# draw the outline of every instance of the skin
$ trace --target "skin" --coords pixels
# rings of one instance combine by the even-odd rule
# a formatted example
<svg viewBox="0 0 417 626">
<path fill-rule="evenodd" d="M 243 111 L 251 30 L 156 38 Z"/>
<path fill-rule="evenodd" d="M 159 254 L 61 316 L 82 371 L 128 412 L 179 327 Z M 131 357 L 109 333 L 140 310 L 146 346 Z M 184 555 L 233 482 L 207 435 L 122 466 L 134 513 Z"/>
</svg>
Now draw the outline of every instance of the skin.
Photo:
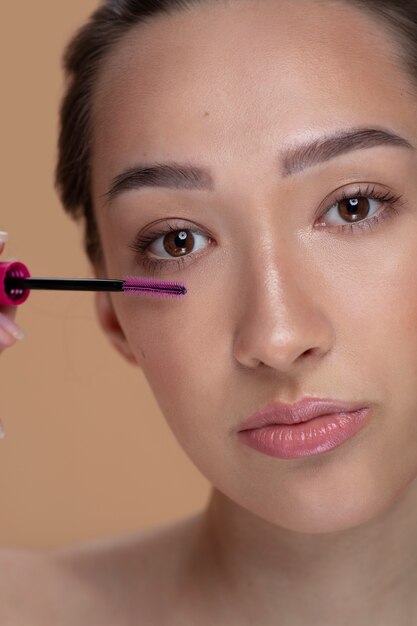
<svg viewBox="0 0 417 626">
<path fill-rule="evenodd" d="M 98 321 L 114 346 L 128 361 L 143 370 L 170 428 L 187 455 L 214 487 L 207 509 L 193 521 L 194 533 L 182 541 L 183 555 L 171 582 L 176 604 L 202 623 L 237 624 L 333 626 L 350 623 L 404 626 L 416 618 L 417 550 L 417 384 L 417 213 L 416 152 L 385 146 L 352 152 L 287 179 L 277 169 L 277 152 L 286 146 L 346 127 L 367 124 L 391 128 L 416 145 L 417 98 L 408 75 L 399 64 L 394 41 L 376 20 L 349 6 L 316 2 L 246 2 L 197 7 L 191 13 L 160 17 L 131 31 L 107 59 L 96 85 L 93 118 L 92 190 L 106 266 L 94 268 L 97 276 L 151 276 L 128 247 L 135 235 L 176 217 L 184 228 L 201 230 L 206 237 L 196 239 L 194 261 L 181 269 L 162 269 L 156 276 L 185 283 L 190 295 L 182 301 L 128 298 L 122 294 L 96 293 Z M 321 455 L 288 460 L 272 458 L 241 444 L 236 433 L 243 419 L 272 399 L 293 403 L 306 395 L 364 402 L 374 408 L 370 425 L 346 444 Z M 335 233 L 329 219 L 328 228 L 317 230 L 317 208 L 330 208 L 336 190 L 351 190 L 360 182 L 403 195 L 406 202 L 399 215 L 373 231 Z M 216 192 L 149 188 L 120 195 L 109 210 L 103 198 L 113 178 L 125 168 L 141 160 L 202 162 L 213 169 Z M 159 240 L 152 254 L 169 259 Z M 339 212 L 333 224 L 348 224 Z M 372 215 L 382 206 L 373 201 Z"/>
<path fill-rule="evenodd" d="M 7 348 L 18 342 L 18 339 L 11 333 L 12 327 L 10 323 L 14 324 L 14 320 L 17 312 L 17 307 L 11 306 L 0 306 L 0 353 Z M 6 244 L 0 240 L 0 255 L 4 255 L 0 259 L 0 263 L 5 263 L 4 253 Z"/>
</svg>

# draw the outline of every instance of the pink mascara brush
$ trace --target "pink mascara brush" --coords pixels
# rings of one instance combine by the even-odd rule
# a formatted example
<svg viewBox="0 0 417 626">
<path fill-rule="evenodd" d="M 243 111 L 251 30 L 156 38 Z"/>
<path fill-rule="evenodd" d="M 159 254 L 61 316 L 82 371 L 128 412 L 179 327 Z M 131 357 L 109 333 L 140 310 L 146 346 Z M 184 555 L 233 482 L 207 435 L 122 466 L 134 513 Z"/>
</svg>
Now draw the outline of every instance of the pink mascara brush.
<svg viewBox="0 0 417 626">
<path fill-rule="evenodd" d="M 0 263 L 0 306 L 18 306 L 26 301 L 32 289 L 47 290 L 92 291 L 122 292 L 139 295 L 140 294 L 152 296 L 171 297 L 183 297 L 187 292 L 186 287 L 182 284 L 138 277 L 128 277 L 124 280 L 110 279 L 77 279 L 41 278 L 32 278 L 29 271 L 23 263 L 16 261 Z"/>
</svg>

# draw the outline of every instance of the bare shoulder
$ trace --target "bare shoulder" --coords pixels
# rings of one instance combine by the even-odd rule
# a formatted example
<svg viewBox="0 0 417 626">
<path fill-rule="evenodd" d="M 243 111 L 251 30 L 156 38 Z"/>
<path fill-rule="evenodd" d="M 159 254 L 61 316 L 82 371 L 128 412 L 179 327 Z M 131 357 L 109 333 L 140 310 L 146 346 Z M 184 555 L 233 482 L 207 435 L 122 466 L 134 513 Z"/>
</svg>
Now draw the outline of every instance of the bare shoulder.
<svg viewBox="0 0 417 626">
<path fill-rule="evenodd" d="M 198 528 L 201 513 L 173 523 L 131 535 L 101 540 L 90 541 L 54 550 L 37 552 L 17 549 L 0 549 L 0 623 L 9 626 L 44 626 L 49 623 L 58 626 L 78 626 L 83 623 L 92 626 L 126 626 L 137 623 L 152 626 L 174 625 L 173 615 L 178 607 L 177 595 L 181 585 L 181 576 L 188 549 Z"/>
<path fill-rule="evenodd" d="M 32 625 L 39 623 L 35 620 L 37 597 L 48 584 L 49 578 L 48 572 L 49 568 L 47 559 L 43 558 L 41 553 L 34 551 L 17 548 L 0 548 L 0 624 L 8 624 L 8 626 L 21 625 L 28 616 L 33 616 Z"/>
<path fill-rule="evenodd" d="M 86 611 L 72 616 L 73 621 L 64 623 L 78 625 L 85 622 L 92 626 L 122 626 L 139 623 L 148 626 L 160 626 L 173 623 L 172 616 L 187 550 L 198 527 L 199 514 L 154 528 L 143 530 L 135 534 L 90 541 L 50 552 L 49 558 L 53 573 L 62 582 L 58 586 L 62 589 L 63 581 L 68 592 L 65 600 L 61 595 L 61 603 L 68 603 L 69 594 L 72 596 L 71 607 L 81 596 Z M 53 623 L 61 626 L 61 620 Z"/>
<path fill-rule="evenodd" d="M 169 606 L 175 606 L 175 597 L 182 567 L 182 562 L 201 513 L 177 522 L 150 529 L 131 535 L 85 542 L 71 546 L 47 551 L 35 551 L 20 549 L 0 549 L 0 624 L 11 626 L 31 625 L 78 626 L 85 623 L 91 626 L 125 626 L 135 623 L 143 623 L 150 626 L 163 624 L 168 617 Z"/>
<path fill-rule="evenodd" d="M 0 623 L 9 626 L 43 626 L 48 623 L 57 626 L 72 626 L 82 623 L 96 624 L 96 615 L 99 616 L 98 605 L 92 587 L 88 582 L 79 580 L 69 574 L 57 559 L 53 558 L 49 552 L 18 549 L 8 549 L 2 548 L 0 552 Z"/>
</svg>

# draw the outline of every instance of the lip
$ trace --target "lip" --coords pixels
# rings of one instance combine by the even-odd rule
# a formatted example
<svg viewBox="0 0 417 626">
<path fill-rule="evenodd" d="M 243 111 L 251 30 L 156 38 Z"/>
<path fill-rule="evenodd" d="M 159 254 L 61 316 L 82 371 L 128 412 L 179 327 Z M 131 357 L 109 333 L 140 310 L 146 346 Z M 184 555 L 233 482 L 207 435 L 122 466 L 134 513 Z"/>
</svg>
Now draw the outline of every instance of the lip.
<svg viewBox="0 0 417 626">
<path fill-rule="evenodd" d="M 296 424 L 309 421 L 319 416 L 330 415 L 335 415 L 339 413 L 351 413 L 370 406 L 362 402 L 346 402 L 328 398 L 320 398 L 307 396 L 295 404 L 290 404 L 274 402 L 265 406 L 242 422 L 239 428 L 239 432 L 248 430 L 259 429 L 269 425 Z"/>
<path fill-rule="evenodd" d="M 247 446 L 267 455 L 283 459 L 295 459 L 329 452 L 341 446 L 365 428 L 371 422 L 372 410 L 369 406 L 354 412 L 339 413 L 330 415 L 319 416 L 310 420 L 296 424 L 277 424 L 255 429 L 241 431 L 238 435 Z"/>
</svg>

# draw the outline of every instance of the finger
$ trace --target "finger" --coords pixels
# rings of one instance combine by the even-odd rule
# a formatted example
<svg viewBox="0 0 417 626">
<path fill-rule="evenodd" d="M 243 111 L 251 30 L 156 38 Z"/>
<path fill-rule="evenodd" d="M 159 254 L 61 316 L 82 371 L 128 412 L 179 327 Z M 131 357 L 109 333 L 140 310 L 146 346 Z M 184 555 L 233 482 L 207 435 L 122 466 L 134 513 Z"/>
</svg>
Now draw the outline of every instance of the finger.
<svg viewBox="0 0 417 626">
<path fill-rule="evenodd" d="M 9 333 L 7 329 L 0 325 L 0 350 L 7 348 L 11 346 L 16 343 L 17 339 L 17 338 L 10 333 Z"/>
<path fill-rule="evenodd" d="M 0 231 L 0 253 L 2 252 L 6 242 L 8 239 L 8 233 L 4 231 Z"/>
<path fill-rule="evenodd" d="M 17 306 L 8 305 L 0 306 L 0 312 L 3 313 L 13 320 L 15 319 L 17 312 Z M 8 233 L 4 231 L 0 231 L 0 256 L 3 252 L 8 238 Z M 12 261 L 12 259 L 0 259 L 0 262 Z"/>
<path fill-rule="evenodd" d="M 5 315 L 10 319 L 14 322 L 17 314 L 18 307 L 17 306 L 9 305 L 3 305 L 1 306 L 0 307 L 0 313 L 4 314 Z"/>
<path fill-rule="evenodd" d="M 0 324 L 3 329 L 12 336 L 17 339 L 23 339 L 25 335 L 21 328 L 10 319 L 11 318 L 0 311 Z"/>
</svg>

